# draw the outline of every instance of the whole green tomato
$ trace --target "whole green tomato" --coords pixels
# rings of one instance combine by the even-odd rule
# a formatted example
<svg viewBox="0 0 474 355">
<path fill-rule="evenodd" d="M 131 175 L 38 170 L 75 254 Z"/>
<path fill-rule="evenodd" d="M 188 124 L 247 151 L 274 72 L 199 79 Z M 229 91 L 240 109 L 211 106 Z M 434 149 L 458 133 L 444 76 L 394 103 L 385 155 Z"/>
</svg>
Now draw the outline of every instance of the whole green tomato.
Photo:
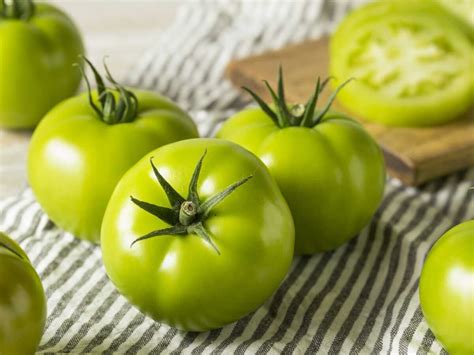
<svg viewBox="0 0 474 355">
<path fill-rule="evenodd" d="M 73 68 L 73 63 L 78 62 L 78 55 L 83 54 L 84 50 L 80 34 L 71 19 L 64 13 L 52 5 L 44 4 L 33 4 L 31 0 L 12 0 L 10 4 L 6 5 L 5 1 L 0 1 L 0 127 L 9 128 L 28 128 L 36 126 L 42 117 L 57 103 L 74 94 L 79 86 L 81 76 L 77 69 Z"/>
<path fill-rule="evenodd" d="M 102 227 L 101 242 L 103 261 L 109 277 L 123 295 L 143 312 L 153 318 L 184 330 L 201 331 L 217 328 L 237 320 L 259 307 L 277 288 L 289 269 L 293 257 L 294 227 L 290 211 L 275 182 L 261 161 L 242 147 L 223 140 L 209 139 L 193 139 L 175 143 L 159 148 L 146 156 L 125 174 L 117 186 L 109 202 Z"/>
<path fill-rule="evenodd" d="M 427 257 L 422 270 L 419 286 L 420 300 L 422 310 L 425 318 L 430 328 L 436 337 L 450 354 L 474 354 L 474 219 L 460 224 L 449 230 L 434 244 Z"/>
<path fill-rule="evenodd" d="M 196 137 L 198 133 L 195 125 L 189 116 L 171 101 L 154 93 L 127 89 L 120 86 L 107 74 L 118 90 L 114 91 L 106 88 L 99 74 L 94 70 L 98 84 L 98 91 L 89 96 L 85 94 L 64 101 L 47 114 L 34 132 L 30 146 L 28 160 L 28 176 L 31 187 L 38 201 L 53 222 L 79 238 L 99 243 L 102 218 L 108 201 L 116 184 L 125 172 L 148 152 L 160 146 L 179 140 Z"/>
<path fill-rule="evenodd" d="M 273 109 L 251 91 L 247 89 L 260 105 L 260 108 L 251 108 L 240 112 L 224 123 L 217 136 L 238 143 L 257 155 L 266 165 L 277 182 L 291 210 L 295 224 L 296 236 L 296 244 L 295 249 L 298 254 L 310 254 L 334 249 L 355 236 L 371 218 L 383 196 L 385 177 L 384 163 L 382 153 L 377 145 L 360 124 L 337 113 L 329 112 L 329 108 L 339 88 L 321 112 L 315 109 L 318 97 L 328 80 L 322 83 L 318 80 L 314 94 L 306 105 L 295 105 L 290 108 L 285 102 L 284 97 L 282 73 L 280 68 L 278 96 L 266 82 L 274 101 Z"/>
<path fill-rule="evenodd" d="M 5 355 L 34 354 L 39 344 L 44 330 L 46 315 L 46 301 L 44 291 L 39 277 L 25 253 L 17 243 L 4 234 L 0 232 L 0 354 Z"/>
</svg>

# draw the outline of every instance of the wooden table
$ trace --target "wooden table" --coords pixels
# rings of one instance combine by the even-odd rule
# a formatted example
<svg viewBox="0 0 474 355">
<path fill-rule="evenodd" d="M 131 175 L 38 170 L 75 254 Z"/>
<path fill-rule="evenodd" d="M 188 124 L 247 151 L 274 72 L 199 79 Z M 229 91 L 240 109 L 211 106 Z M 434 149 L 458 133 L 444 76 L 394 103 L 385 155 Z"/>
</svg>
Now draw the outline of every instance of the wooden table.
<svg viewBox="0 0 474 355">
<path fill-rule="evenodd" d="M 50 3 L 55 3 L 73 17 L 82 32 L 88 56 L 94 63 L 101 63 L 103 56 L 109 56 L 108 63 L 112 71 L 118 79 L 122 78 L 147 47 L 153 44 L 160 32 L 172 22 L 175 16 L 179 1 L 150 1 L 136 0 L 132 1 L 98 0 L 89 1 L 77 0 L 51 0 Z M 17 194 L 27 185 L 26 176 L 26 159 L 28 146 L 31 135 L 30 131 L 19 132 L 0 130 L 0 198 Z"/>
</svg>

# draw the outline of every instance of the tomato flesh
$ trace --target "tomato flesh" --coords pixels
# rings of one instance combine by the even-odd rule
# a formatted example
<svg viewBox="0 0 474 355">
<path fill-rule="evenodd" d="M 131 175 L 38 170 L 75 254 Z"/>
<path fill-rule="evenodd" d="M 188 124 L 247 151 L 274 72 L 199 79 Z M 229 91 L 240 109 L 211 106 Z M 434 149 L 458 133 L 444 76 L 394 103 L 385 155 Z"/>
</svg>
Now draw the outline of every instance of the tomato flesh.
<svg viewBox="0 0 474 355">
<path fill-rule="evenodd" d="M 370 4 L 356 10 L 343 21 L 332 37 L 330 47 L 330 73 L 337 78 L 353 77 L 357 80 L 339 93 L 338 99 L 350 110 L 364 119 L 389 125 L 408 126 L 428 126 L 447 122 L 458 118 L 469 109 L 472 103 L 473 75 L 466 75 L 472 66 L 473 44 L 449 15 L 442 17 L 439 7 L 435 3 L 433 10 L 426 4 L 409 4 L 403 1 L 389 1 Z"/>
</svg>

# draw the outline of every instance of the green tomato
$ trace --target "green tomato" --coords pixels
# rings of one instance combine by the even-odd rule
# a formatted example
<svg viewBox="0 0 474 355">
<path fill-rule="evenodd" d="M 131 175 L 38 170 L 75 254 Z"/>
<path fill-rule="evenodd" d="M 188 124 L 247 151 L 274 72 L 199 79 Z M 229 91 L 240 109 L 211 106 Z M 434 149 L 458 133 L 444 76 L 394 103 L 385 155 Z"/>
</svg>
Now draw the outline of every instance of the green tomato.
<svg viewBox="0 0 474 355">
<path fill-rule="evenodd" d="M 275 182 L 262 162 L 252 154 L 239 146 L 223 140 L 209 139 L 192 139 L 171 144 L 160 148 L 147 155 L 125 174 L 112 195 L 104 217 L 101 238 L 103 261 L 109 277 L 123 295 L 143 312 L 153 318 L 184 330 L 201 331 L 218 328 L 235 321 L 258 308 L 276 289 L 287 273 L 293 257 L 294 229 L 290 211 Z"/>
<path fill-rule="evenodd" d="M 436 337 L 450 354 L 474 354 L 474 220 L 470 220 L 456 226 L 444 234 L 433 246 L 427 257 L 422 270 L 419 286 L 420 302 L 424 316 L 430 328 Z"/>
<path fill-rule="evenodd" d="M 444 8 L 458 18 L 465 27 L 467 31 L 472 33 L 474 25 L 474 9 L 472 0 L 437 0 Z"/>
<path fill-rule="evenodd" d="M 291 210 L 295 225 L 296 235 L 296 254 L 310 254 L 323 251 L 333 250 L 355 236 L 368 222 L 380 203 L 383 196 L 385 180 L 384 160 L 380 149 L 360 124 L 340 114 L 328 111 L 335 96 L 347 82 L 339 87 L 322 111 L 315 110 L 319 95 L 328 81 L 322 83 L 318 80 L 314 94 L 306 105 L 295 105 L 289 109 L 284 98 L 282 73 L 280 68 L 279 95 L 267 84 L 274 101 L 274 107 L 267 106 L 258 96 L 248 89 L 261 107 L 243 110 L 224 123 L 217 136 L 237 143 L 254 153 L 264 162 L 277 182 Z"/>
<path fill-rule="evenodd" d="M 340 25 L 331 38 L 330 47 L 330 74 L 337 78 L 355 77 L 357 80 L 337 97 L 347 108 L 364 119 L 388 125 L 401 126 L 428 126 L 444 123 L 458 118 L 469 109 L 472 103 L 472 91 L 474 87 L 474 76 L 466 74 L 471 72 L 473 52 L 472 42 L 454 17 L 448 14 L 437 4 L 430 1 L 419 2 L 397 1 L 378 1 L 359 8 L 349 15 Z"/>
<path fill-rule="evenodd" d="M 79 85 L 81 76 L 77 68 L 73 68 L 73 63 L 79 62 L 78 55 L 84 53 L 82 41 L 78 30 L 66 14 L 53 6 L 41 3 L 33 6 L 30 1 L 16 0 L 12 3 L 31 4 L 24 11 L 16 16 L 8 13 L 9 6 L 0 5 L 0 127 L 9 128 L 30 128 L 36 126 L 39 121 L 54 105 L 75 93 Z"/>
<path fill-rule="evenodd" d="M 34 354 L 40 342 L 44 328 L 46 316 L 46 299 L 40 279 L 25 253 L 20 246 L 7 236 L 0 232 L 0 355 Z"/>
<path fill-rule="evenodd" d="M 104 88 L 99 96 L 104 100 L 98 100 L 96 91 L 91 98 L 94 107 L 88 101 L 88 95 L 84 94 L 67 100 L 58 105 L 44 117 L 34 133 L 30 145 L 28 160 L 28 179 L 37 200 L 53 222 L 82 239 L 99 242 L 102 218 L 109 199 L 118 181 L 126 171 L 148 152 L 160 146 L 179 140 L 196 137 L 198 133 L 195 125 L 189 116 L 171 101 L 154 93 L 135 90 L 133 92 L 120 87 L 124 91 L 121 95 Z M 130 106 L 128 110 L 123 111 L 119 109 L 125 101 Z M 102 104 L 102 111 L 97 108 Z M 111 104 L 115 98 L 117 103 Z"/>
</svg>

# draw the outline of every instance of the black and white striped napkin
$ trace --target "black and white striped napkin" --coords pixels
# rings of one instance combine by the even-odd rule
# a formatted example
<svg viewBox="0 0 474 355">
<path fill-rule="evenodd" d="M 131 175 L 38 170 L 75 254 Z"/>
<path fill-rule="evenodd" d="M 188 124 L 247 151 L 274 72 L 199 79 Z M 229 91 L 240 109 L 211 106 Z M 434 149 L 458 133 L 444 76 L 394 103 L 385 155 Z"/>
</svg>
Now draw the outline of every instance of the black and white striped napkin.
<svg viewBox="0 0 474 355">
<path fill-rule="evenodd" d="M 409 354 L 444 353 L 423 319 L 418 300 L 418 280 L 423 261 L 430 247 L 442 233 L 455 224 L 474 217 L 474 207 L 468 189 L 474 178 L 474 168 L 435 181 L 418 188 L 404 187 L 396 180 L 388 179 L 384 201 L 368 226 L 352 241 L 335 251 L 308 257 L 297 257 L 288 275 L 276 293 L 258 310 L 235 323 L 218 330 L 202 333 L 186 333 L 148 319 L 134 308 L 114 289 L 102 266 L 100 248 L 79 240 L 53 226 L 41 210 L 28 189 L 20 196 L 0 201 L 0 229 L 14 237 L 28 253 L 43 282 L 48 300 L 48 316 L 45 333 L 39 349 L 40 353 L 114 353 L 273 354 L 348 354 Z M 192 113 L 203 135 L 212 135 L 220 121 L 244 104 L 238 94 L 223 77 L 224 68 L 229 60 L 310 38 L 315 38 L 331 30 L 336 22 L 354 5 L 354 1 L 274 1 L 244 0 L 240 1 L 204 1 L 184 2 L 174 23 L 145 54 L 127 78 L 128 83 L 158 91 L 173 98 Z"/>
</svg>

